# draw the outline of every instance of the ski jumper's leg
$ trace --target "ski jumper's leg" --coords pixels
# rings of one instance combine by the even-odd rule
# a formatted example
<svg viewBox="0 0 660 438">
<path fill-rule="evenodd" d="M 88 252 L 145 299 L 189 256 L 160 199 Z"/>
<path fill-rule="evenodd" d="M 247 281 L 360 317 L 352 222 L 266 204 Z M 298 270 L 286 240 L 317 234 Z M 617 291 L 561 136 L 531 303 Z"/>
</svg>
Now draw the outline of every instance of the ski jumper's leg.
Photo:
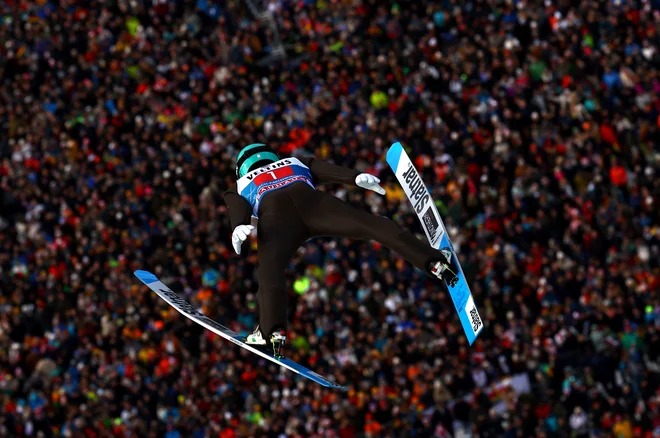
<svg viewBox="0 0 660 438">
<path fill-rule="evenodd" d="M 306 209 L 303 214 L 303 218 L 311 236 L 337 236 L 360 240 L 374 240 L 386 247 L 396 252 L 418 268 L 431 276 L 430 263 L 444 259 L 443 255 L 428 244 L 422 241 L 390 219 L 382 216 L 375 215 L 355 207 L 327 193 L 319 191 L 309 191 L 305 196 Z"/>
<path fill-rule="evenodd" d="M 259 285 L 257 296 L 260 330 L 266 339 L 276 328 L 287 329 L 287 315 L 288 299 L 285 276 L 285 272 L 291 259 L 299 247 L 306 239 L 306 228 L 287 193 L 291 189 L 287 188 L 268 195 L 262 204 L 257 229 L 258 257 L 258 281 Z"/>
</svg>

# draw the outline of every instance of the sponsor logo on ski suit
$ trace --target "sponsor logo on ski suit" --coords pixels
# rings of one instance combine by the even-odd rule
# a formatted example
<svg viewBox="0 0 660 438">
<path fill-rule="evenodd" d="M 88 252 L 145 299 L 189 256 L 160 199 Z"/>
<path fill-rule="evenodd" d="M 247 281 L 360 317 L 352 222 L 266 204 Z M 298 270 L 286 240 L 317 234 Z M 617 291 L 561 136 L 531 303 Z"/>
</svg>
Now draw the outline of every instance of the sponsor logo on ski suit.
<svg viewBox="0 0 660 438">
<path fill-rule="evenodd" d="M 258 209 L 261 201 L 266 193 L 285 187 L 296 182 L 303 182 L 314 188 L 311 172 L 307 166 L 295 158 L 286 158 L 265 166 L 258 168 L 242 177 L 237 181 L 237 192 L 248 201 L 252 207 L 253 211 L 253 216 L 258 217 Z"/>
</svg>

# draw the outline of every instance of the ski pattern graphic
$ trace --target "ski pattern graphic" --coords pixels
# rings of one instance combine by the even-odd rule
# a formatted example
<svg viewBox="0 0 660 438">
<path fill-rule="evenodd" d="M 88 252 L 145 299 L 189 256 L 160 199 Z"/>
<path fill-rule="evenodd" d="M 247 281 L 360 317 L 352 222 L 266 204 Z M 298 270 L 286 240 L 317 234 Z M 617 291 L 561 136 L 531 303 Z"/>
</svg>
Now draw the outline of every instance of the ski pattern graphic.
<svg viewBox="0 0 660 438">
<path fill-rule="evenodd" d="M 446 256 L 452 271 L 458 274 L 448 282 L 444 281 L 454 304 L 464 331 L 470 345 L 472 345 L 484 326 L 476 306 L 468 284 L 466 280 L 457 256 L 440 215 L 430 194 L 422 179 L 400 142 L 395 142 L 389 149 L 386 156 L 386 160 L 393 171 L 412 205 L 422 225 L 430 245 L 439 250 Z"/>
</svg>

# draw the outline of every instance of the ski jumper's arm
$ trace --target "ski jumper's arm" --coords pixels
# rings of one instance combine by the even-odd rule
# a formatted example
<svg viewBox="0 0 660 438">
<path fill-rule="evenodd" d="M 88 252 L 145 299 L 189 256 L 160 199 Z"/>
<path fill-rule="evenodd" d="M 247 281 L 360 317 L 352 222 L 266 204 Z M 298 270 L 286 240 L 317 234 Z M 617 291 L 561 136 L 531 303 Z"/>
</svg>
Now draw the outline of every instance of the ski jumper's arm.
<svg viewBox="0 0 660 438">
<path fill-rule="evenodd" d="M 240 225 L 248 225 L 251 223 L 252 209 L 250 203 L 237 192 L 236 185 L 232 185 L 224 194 L 224 201 L 227 206 L 231 225 L 233 230 Z"/>
<path fill-rule="evenodd" d="M 316 159 L 312 157 L 303 157 L 298 159 L 309 168 L 316 184 L 342 184 L 352 186 L 356 186 L 356 178 L 360 173 L 359 171 L 345 167 L 340 166 L 324 161 Z"/>
</svg>

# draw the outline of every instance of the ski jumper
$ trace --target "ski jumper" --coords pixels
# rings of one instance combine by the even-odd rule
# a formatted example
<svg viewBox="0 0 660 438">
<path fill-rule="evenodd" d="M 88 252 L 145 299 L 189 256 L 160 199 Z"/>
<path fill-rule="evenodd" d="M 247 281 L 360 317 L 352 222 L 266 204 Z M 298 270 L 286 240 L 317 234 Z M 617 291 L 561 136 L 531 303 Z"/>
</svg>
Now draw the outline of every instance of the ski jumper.
<svg viewBox="0 0 660 438">
<path fill-rule="evenodd" d="M 342 237 L 358 240 L 374 240 L 399 254 L 418 268 L 430 275 L 430 263 L 442 259 L 442 254 L 388 218 L 376 215 L 352 206 L 332 195 L 314 188 L 320 184 L 335 183 L 356 186 L 355 179 L 360 172 L 309 157 L 299 158 L 286 158 L 259 168 L 238 179 L 237 183 L 227 190 L 224 195 L 232 228 L 250 224 L 252 216 L 258 217 L 257 232 L 258 254 L 258 284 L 257 300 L 260 330 L 265 334 L 271 333 L 275 328 L 287 329 L 287 290 L 285 282 L 285 271 L 298 248 L 310 238 L 323 236 Z"/>
</svg>

